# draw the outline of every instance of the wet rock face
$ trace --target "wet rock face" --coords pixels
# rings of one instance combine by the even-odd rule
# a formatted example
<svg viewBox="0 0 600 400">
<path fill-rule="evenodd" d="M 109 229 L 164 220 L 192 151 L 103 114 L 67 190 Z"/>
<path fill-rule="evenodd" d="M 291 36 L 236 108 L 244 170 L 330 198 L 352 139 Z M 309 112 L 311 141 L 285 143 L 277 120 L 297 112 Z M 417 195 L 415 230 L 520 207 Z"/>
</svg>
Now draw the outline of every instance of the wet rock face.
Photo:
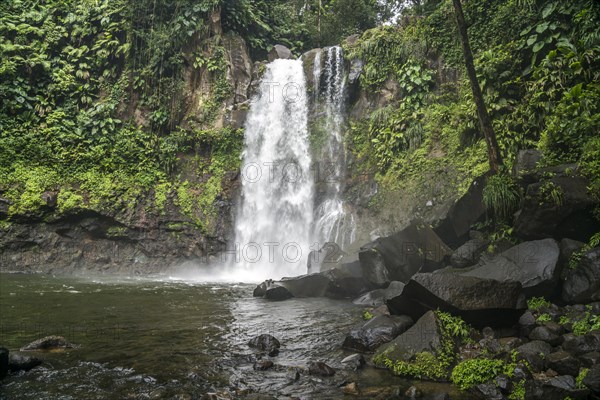
<svg viewBox="0 0 600 400">
<path fill-rule="evenodd" d="M 352 330 L 346 337 L 343 343 L 344 348 L 365 352 L 371 352 L 383 344 L 389 342 L 413 325 L 413 321 L 410 317 L 404 316 L 392 316 L 382 315 L 373 318 L 360 327 Z"/>
<path fill-rule="evenodd" d="M 267 353 L 270 356 L 275 356 L 279 354 L 280 343 L 278 339 L 271 335 L 267 334 L 262 334 L 250 340 L 248 344 L 250 347 L 258 349 L 259 351 Z"/>
<path fill-rule="evenodd" d="M 458 268 L 464 268 L 474 264 L 478 261 L 479 257 L 486 248 L 488 243 L 481 239 L 473 239 L 468 241 L 453 252 L 450 258 L 450 263 L 453 267 Z"/>
<path fill-rule="evenodd" d="M 567 277 L 563 285 L 562 297 L 565 302 L 572 303 L 587 303 L 600 300 L 600 247 L 596 247 L 583 255 L 575 269 L 567 272 Z"/>
</svg>

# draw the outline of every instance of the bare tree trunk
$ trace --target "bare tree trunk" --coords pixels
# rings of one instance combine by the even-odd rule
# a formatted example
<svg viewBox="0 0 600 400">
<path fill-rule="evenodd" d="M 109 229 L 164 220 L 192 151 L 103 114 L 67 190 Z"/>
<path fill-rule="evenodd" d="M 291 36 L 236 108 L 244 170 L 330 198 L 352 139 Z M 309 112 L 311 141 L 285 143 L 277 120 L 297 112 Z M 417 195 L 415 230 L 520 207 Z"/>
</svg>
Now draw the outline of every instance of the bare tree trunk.
<svg viewBox="0 0 600 400">
<path fill-rule="evenodd" d="M 467 33 L 467 28 L 460 0 L 453 0 L 458 28 L 462 45 L 467 72 L 472 90 L 477 109 L 479 124 L 487 144 L 488 156 L 490 167 L 493 173 L 498 173 L 501 165 L 502 161 L 497 141 L 491 122 L 491 120 L 486 108 L 480 86 L 478 82 L 474 65 L 472 52 L 470 46 Z"/>
</svg>

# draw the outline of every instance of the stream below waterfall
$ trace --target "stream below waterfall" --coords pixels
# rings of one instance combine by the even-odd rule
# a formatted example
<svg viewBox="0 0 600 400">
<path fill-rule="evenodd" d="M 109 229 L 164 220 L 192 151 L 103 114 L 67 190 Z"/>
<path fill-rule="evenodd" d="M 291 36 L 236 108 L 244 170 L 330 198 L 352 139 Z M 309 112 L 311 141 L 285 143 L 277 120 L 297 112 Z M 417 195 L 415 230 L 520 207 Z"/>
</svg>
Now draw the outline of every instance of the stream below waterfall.
<svg viewBox="0 0 600 400">
<path fill-rule="evenodd" d="M 253 284 L 199 283 L 166 278 L 58 277 L 43 275 L 0 274 L 0 344 L 14 351 L 34 340 L 47 335 L 62 335 L 79 347 L 64 352 L 30 353 L 44 359 L 42 365 L 28 372 L 9 375 L 0 385 L 0 399 L 196 399 L 209 392 L 228 392 L 232 398 L 244 398 L 249 393 L 261 393 L 283 398 L 320 399 L 343 398 L 341 383 L 356 381 L 362 389 L 372 388 L 372 393 L 393 387 L 403 393 L 412 382 L 392 376 L 389 372 L 366 367 L 358 373 L 344 369 L 340 361 L 350 353 L 340 348 L 346 332 L 361 319 L 362 309 L 345 300 L 315 299 L 291 299 L 280 303 L 252 297 Z M 268 332 L 282 341 L 281 354 L 272 358 L 276 367 L 266 371 L 253 371 L 254 351 L 246 345 L 251 337 Z M 310 361 L 322 361 L 339 370 L 333 378 L 318 378 L 302 372 Z M 417 383 L 424 393 L 450 392 L 453 399 L 468 398 L 445 384 Z M 299 380 L 291 379 L 295 367 L 301 369 Z"/>
</svg>

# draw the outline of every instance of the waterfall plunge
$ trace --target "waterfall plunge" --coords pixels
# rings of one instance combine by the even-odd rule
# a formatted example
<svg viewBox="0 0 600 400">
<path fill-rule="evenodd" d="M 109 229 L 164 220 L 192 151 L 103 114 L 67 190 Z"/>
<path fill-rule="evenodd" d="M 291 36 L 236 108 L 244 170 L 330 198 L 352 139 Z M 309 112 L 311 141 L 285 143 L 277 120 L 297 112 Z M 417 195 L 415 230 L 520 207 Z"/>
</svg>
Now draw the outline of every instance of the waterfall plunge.
<svg viewBox="0 0 600 400">
<path fill-rule="evenodd" d="M 344 185 L 346 162 L 346 155 L 342 135 L 344 127 L 345 77 L 343 54 L 340 46 L 326 48 L 325 70 L 323 78 L 324 89 L 320 91 L 321 77 L 321 68 L 315 68 L 313 72 L 317 90 L 316 107 L 324 107 L 325 114 L 324 125 L 327 137 L 320 159 L 317 164 L 318 181 L 324 189 L 323 197 L 317 207 L 315 213 L 315 222 L 313 234 L 313 238 L 321 246 L 326 242 L 335 242 L 342 250 L 347 248 L 354 240 L 356 227 L 352 214 L 346 212 L 344 203 L 341 196 Z M 315 65 L 320 62 L 320 53 L 317 53 L 319 58 L 315 57 Z"/>
<path fill-rule="evenodd" d="M 308 111 L 306 95 L 306 84 L 301 60 L 275 60 L 269 64 L 261 82 L 259 93 L 252 100 L 245 126 L 245 137 L 242 167 L 242 199 L 236 220 L 235 235 L 236 257 L 233 274 L 240 279 L 257 280 L 287 276 L 294 276 L 305 273 L 308 254 L 310 250 L 310 235 L 313 218 L 314 180 L 311 171 L 307 123 Z"/>
</svg>

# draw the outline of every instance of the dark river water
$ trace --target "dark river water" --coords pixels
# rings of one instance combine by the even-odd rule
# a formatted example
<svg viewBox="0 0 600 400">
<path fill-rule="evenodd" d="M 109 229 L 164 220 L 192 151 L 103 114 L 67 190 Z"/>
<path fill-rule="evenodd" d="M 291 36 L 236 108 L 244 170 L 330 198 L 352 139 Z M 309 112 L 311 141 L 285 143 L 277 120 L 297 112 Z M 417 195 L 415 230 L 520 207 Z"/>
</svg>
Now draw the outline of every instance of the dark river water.
<svg viewBox="0 0 600 400">
<path fill-rule="evenodd" d="M 278 398 L 325 399 L 344 398 L 341 386 L 346 382 L 357 382 L 364 392 L 364 398 L 393 398 L 390 389 L 402 393 L 412 384 L 387 372 L 367 367 L 358 373 L 344 369 L 341 360 L 351 353 L 340 349 L 346 332 L 361 319 L 362 309 L 345 300 L 313 299 L 292 299 L 282 302 L 273 302 L 251 297 L 254 285 L 197 283 L 165 279 L 90 278 L 56 277 L 45 275 L 0 274 L 0 345 L 14 351 L 34 340 L 47 335 L 62 335 L 79 347 L 62 352 L 35 353 L 45 364 L 28 372 L 10 375 L 0 383 L 0 399 L 196 399 L 209 392 L 228 393 L 229 398 L 244 398 L 250 393 L 268 394 Z M 266 371 L 253 371 L 255 353 L 247 345 L 248 339 L 263 333 L 270 333 L 280 340 L 282 347 L 279 355 L 273 358 L 276 367 Z M 322 361 L 339 370 L 333 378 L 319 378 L 305 374 L 304 369 L 310 361 Z M 445 384 L 416 383 L 426 395 L 449 391 L 453 399 L 467 398 Z M 293 379 L 295 368 L 301 372 L 298 380 Z"/>
</svg>

